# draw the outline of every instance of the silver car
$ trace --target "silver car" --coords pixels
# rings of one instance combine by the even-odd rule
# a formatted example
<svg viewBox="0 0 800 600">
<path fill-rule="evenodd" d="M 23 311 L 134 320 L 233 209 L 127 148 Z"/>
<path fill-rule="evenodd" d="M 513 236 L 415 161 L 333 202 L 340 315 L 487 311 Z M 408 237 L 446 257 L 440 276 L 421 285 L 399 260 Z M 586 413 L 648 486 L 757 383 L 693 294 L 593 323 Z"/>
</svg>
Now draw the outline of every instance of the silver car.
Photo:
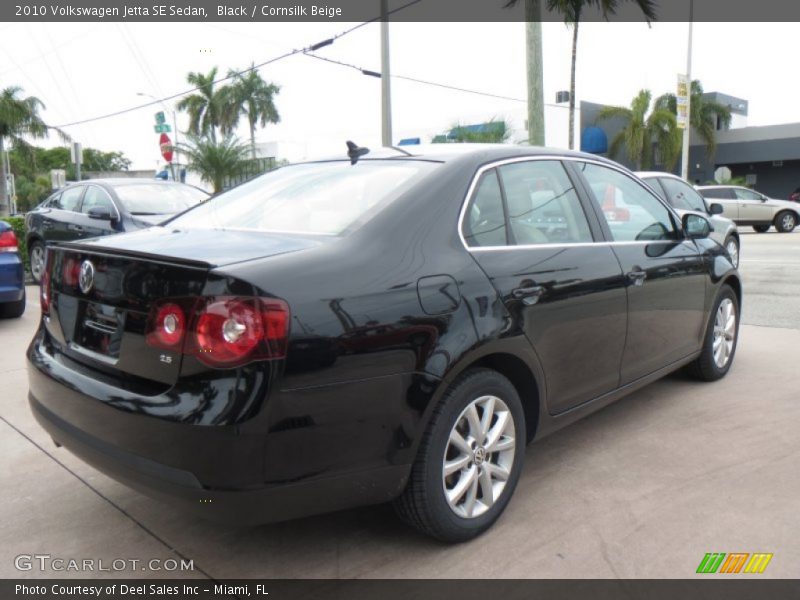
<svg viewBox="0 0 800 600">
<path fill-rule="evenodd" d="M 733 220 L 739 225 L 750 225 L 759 233 L 767 232 L 773 224 L 778 232 L 785 233 L 793 231 L 800 221 L 800 204 L 791 201 L 774 199 L 746 187 L 726 185 L 697 186 L 697 188 L 704 198 L 712 202 L 721 204 L 723 208 L 723 215 Z"/>
<path fill-rule="evenodd" d="M 729 218 L 723 216 L 725 208 L 721 203 L 714 202 L 708 205 L 701 194 L 693 187 L 683 179 L 670 173 L 662 172 L 637 172 L 637 176 L 651 186 L 656 193 L 672 205 L 680 215 L 687 211 L 701 212 L 706 214 L 713 227 L 713 231 L 710 237 L 726 248 L 731 257 L 733 263 L 738 269 L 740 250 L 740 239 L 736 223 Z"/>
</svg>

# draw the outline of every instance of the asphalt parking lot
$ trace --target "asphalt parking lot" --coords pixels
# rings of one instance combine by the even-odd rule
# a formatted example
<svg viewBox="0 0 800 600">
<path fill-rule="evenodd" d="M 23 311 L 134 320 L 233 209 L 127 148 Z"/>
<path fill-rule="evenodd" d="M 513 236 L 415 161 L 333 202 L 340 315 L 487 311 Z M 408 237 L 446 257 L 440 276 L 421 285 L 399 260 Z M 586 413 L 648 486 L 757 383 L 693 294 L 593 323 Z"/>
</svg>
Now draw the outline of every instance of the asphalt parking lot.
<svg viewBox="0 0 800 600">
<path fill-rule="evenodd" d="M 775 555 L 762 577 L 796 577 L 800 554 L 796 517 L 800 492 L 800 406 L 796 363 L 800 342 L 800 234 L 756 234 L 743 229 L 741 270 L 745 281 L 743 321 L 735 364 L 727 378 L 714 384 L 699 384 L 678 373 L 647 387 L 587 419 L 529 447 L 522 479 L 508 510 L 492 530 L 472 543 L 445 547 L 401 526 L 389 507 L 379 506 L 248 529 L 212 525 L 137 493 L 86 466 L 63 449 L 56 448 L 28 411 L 24 352 L 39 319 L 38 292 L 28 288 L 29 307 L 22 319 L 0 321 L 0 448 L 4 466 L 0 475 L 0 577 L 206 576 L 216 578 L 497 578 L 691 578 L 706 552 L 767 552 Z M 192 559 L 195 571 L 185 572 L 127 570 L 96 573 L 17 571 L 14 558 L 21 554 L 43 554 L 63 558 L 115 560 Z"/>
</svg>

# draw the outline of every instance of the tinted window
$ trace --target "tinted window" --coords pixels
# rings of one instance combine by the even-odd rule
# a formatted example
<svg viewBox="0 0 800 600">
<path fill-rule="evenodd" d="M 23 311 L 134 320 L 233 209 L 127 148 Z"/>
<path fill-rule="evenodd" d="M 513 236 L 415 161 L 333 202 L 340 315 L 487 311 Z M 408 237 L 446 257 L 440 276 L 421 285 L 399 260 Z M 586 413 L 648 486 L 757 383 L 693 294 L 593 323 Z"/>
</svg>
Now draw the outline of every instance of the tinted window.
<svg viewBox="0 0 800 600">
<path fill-rule="evenodd" d="M 77 211 L 79 207 L 80 199 L 84 186 L 72 186 L 64 190 L 61 195 L 58 208 L 70 211 Z"/>
<path fill-rule="evenodd" d="M 465 218 L 463 235 L 468 246 L 502 246 L 507 244 L 507 237 L 505 216 L 500 188 L 496 171 L 492 169 L 482 175 L 467 209 Z"/>
<path fill-rule="evenodd" d="M 635 241 L 672 240 L 677 238 L 677 230 L 668 209 L 651 193 L 631 177 L 611 168 L 582 162 L 581 167 L 595 198 L 601 208 L 615 241 Z"/>
<path fill-rule="evenodd" d="M 586 243 L 593 241 L 589 225 L 576 192 L 561 162 L 548 160 L 511 163 L 498 167 L 506 198 L 509 221 L 515 243 L 521 245 L 535 244 Z"/>
<path fill-rule="evenodd" d="M 660 181 L 667 193 L 667 200 L 674 208 L 682 210 L 690 210 L 694 211 L 707 212 L 706 206 L 702 197 L 696 190 L 686 183 L 680 180 L 664 177 Z"/>
<path fill-rule="evenodd" d="M 663 200 L 667 200 L 666 194 L 660 182 L 663 180 L 656 178 L 643 178 L 642 180 L 649 185 L 658 196 Z"/>
<path fill-rule="evenodd" d="M 111 215 L 115 215 L 116 211 L 111 200 L 106 191 L 99 187 L 92 185 L 93 186 L 88 186 L 81 206 L 81 212 L 88 214 L 92 208 L 105 208 Z"/>
<path fill-rule="evenodd" d="M 174 185 L 153 183 L 149 184 L 128 184 L 114 185 L 114 190 L 126 211 L 133 215 L 153 215 L 174 214 L 185 210 L 208 198 L 206 193 L 196 188 L 186 185 Z"/>
<path fill-rule="evenodd" d="M 735 196 L 730 188 L 707 188 L 699 190 L 699 191 L 702 196 L 707 199 L 735 199 Z"/>
<path fill-rule="evenodd" d="M 220 195 L 171 221 L 171 225 L 202 228 L 224 228 L 253 229 L 263 231 L 330 234 L 342 234 L 365 222 L 406 191 L 424 175 L 436 169 L 439 163 L 410 160 L 363 160 L 354 165 L 342 161 L 293 165 L 275 170 Z"/>
<path fill-rule="evenodd" d="M 733 188 L 737 199 L 742 200 L 756 200 L 761 201 L 762 197 L 760 193 L 750 190 L 742 188 Z"/>
<path fill-rule="evenodd" d="M 55 194 L 42 203 L 41 208 L 60 208 L 60 192 Z"/>
</svg>

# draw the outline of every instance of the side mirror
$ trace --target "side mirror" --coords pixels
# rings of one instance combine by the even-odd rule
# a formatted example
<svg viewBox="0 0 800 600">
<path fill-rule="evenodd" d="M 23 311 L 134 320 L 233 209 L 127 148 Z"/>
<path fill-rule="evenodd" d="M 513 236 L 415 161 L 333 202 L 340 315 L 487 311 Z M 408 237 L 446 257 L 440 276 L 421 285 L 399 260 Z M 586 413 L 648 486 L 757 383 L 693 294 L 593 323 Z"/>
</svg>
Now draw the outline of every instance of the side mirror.
<svg viewBox="0 0 800 600">
<path fill-rule="evenodd" d="M 89 218 L 99 220 L 112 221 L 114 217 L 113 217 L 111 213 L 107 207 L 94 207 L 89 210 L 88 214 Z"/>
<path fill-rule="evenodd" d="M 682 218 L 682 222 L 683 228 L 687 235 L 691 239 L 704 239 L 708 237 L 713 230 L 713 228 L 707 218 L 697 213 L 685 213 Z"/>
<path fill-rule="evenodd" d="M 712 203 L 709 207 L 709 211 L 711 215 L 719 215 L 723 213 L 724 211 L 723 206 L 719 203 Z"/>
</svg>

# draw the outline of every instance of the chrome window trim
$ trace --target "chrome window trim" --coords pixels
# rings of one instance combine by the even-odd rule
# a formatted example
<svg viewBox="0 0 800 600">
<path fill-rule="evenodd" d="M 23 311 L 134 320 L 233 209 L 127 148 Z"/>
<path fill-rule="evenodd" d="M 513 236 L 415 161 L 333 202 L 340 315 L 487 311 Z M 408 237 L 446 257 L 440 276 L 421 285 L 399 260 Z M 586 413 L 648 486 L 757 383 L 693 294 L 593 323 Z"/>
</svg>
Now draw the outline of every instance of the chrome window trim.
<svg viewBox="0 0 800 600">
<path fill-rule="evenodd" d="M 520 250 L 579 247 L 588 246 L 614 246 L 647 245 L 662 243 L 682 243 L 686 241 L 685 237 L 679 240 L 625 241 L 604 240 L 591 242 L 521 245 L 491 246 L 483 246 L 469 247 L 463 235 L 463 223 L 468 206 L 471 200 L 480 177 L 488 170 L 508 164 L 537 161 L 582 162 L 596 165 L 614 170 L 626 176 L 657 200 L 672 216 L 679 225 L 682 221 L 673 208 L 664 201 L 645 183 L 630 175 L 625 169 L 615 165 L 589 158 L 553 155 L 515 157 L 493 161 L 482 166 L 474 174 L 461 207 L 458 222 L 458 236 L 465 249 L 469 252 L 477 251 Z M 682 228 L 678 225 L 677 232 L 683 233 Z M 580 192 L 576 188 L 575 192 L 580 196 Z"/>
</svg>

